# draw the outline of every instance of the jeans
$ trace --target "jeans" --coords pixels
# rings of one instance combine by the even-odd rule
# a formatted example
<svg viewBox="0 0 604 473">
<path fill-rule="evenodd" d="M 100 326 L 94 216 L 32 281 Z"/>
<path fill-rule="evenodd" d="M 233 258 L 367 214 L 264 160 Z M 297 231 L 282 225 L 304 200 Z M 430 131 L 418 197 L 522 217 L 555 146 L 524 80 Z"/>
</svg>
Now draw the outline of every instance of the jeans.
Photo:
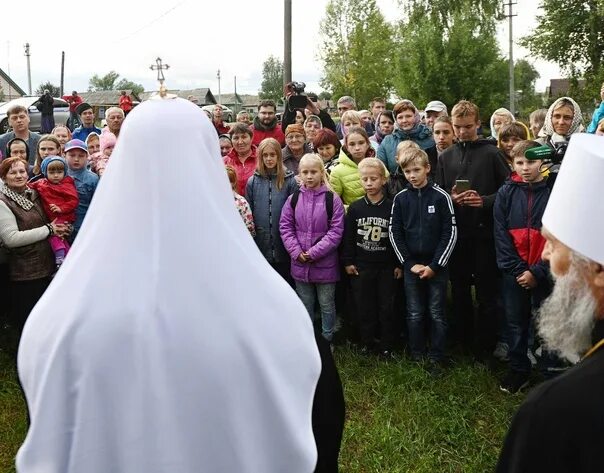
<svg viewBox="0 0 604 473">
<path fill-rule="evenodd" d="M 391 350 L 397 337 L 393 306 L 396 283 L 394 276 L 394 268 L 389 267 L 382 269 L 372 269 L 358 268 L 359 276 L 351 276 L 351 281 L 359 322 L 361 342 L 366 345 L 373 345 L 378 325 L 380 329 L 379 336 L 382 350 Z"/>
<path fill-rule="evenodd" d="M 413 358 L 420 358 L 425 352 L 425 335 L 424 319 L 427 311 L 431 319 L 430 328 L 430 347 L 428 355 L 429 359 L 435 361 L 442 361 L 444 357 L 447 327 L 445 315 L 448 275 L 448 271 L 444 269 L 436 273 L 431 279 L 421 280 L 418 275 L 413 274 L 410 270 L 406 269 L 404 279 L 405 292 L 407 303 L 407 322 L 410 353 Z"/>
<path fill-rule="evenodd" d="M 325 339 L 331 342 L 335 331 L 336 318 L 335 301 L 335 291 L 336 283 L 308 283 L 296 281 L 296 291 L 299 297 L 305 306 L 310 317 L 314 318 L 315 301 L 318 299 L 321 312 L 322 326 L 322 334 Z"/>
</svg>

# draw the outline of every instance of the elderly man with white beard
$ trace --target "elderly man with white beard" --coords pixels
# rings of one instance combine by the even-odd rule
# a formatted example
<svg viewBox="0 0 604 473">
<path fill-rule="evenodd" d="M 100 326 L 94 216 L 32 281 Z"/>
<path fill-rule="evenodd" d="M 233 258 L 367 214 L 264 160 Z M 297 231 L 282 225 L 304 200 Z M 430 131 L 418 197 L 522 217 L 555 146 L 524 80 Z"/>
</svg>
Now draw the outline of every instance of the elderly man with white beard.
<svg viewBox="0 0 604 473">
<path fill-rule="evenodd" d="M 571 361 L 582 360 L 563 375 L 541 385 L 531 392 L 514 417 L 502 450 L 497 469 L 497 473 L 544 472 L 570 472 L 574 473 L 604 471 L 600 453 L 604 444 L 604 201 L 599 193 L 604 173 L 604 139 L 593 135 L 576 135 L 571 140 L 543 217 L 543 233 L 547 241 L 542 257 L 549 262 L 555 285 L 552 294 L 542 305 L 538 315 L 538 329 L 546 347 Z"/>
</svg>

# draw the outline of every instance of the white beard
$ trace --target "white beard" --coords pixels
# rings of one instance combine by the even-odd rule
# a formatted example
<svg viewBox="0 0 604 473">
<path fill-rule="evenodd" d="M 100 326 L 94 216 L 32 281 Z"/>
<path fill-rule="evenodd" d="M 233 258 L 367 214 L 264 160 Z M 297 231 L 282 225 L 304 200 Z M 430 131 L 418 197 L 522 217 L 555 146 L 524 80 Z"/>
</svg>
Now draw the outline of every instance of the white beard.
<svg viewBox="0 0 604 473">
<path fill-rule="evenodd" d="M 546 349 L 557 353 L 562 357 L 574 363 L 591 347 L 592 341 L 591 335 L 595 323 L 596 301 L 589 287 L 585 281 L 583 269 L 584 265 L 582 258 L 573 257 L 567 273 L 562 276 L 555 276 L 555 284 L 552 294 L 544 301 L 539 310 L 537 318 L 539 334 L 543 340 Z"/>
</svg>

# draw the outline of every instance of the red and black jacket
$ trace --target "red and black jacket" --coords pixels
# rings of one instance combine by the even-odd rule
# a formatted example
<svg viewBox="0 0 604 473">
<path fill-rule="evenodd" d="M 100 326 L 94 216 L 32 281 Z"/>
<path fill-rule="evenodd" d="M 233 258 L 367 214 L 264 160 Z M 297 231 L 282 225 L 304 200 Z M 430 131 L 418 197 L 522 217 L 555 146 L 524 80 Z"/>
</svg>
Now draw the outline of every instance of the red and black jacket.
<svg viewBox="0 0 604 473">
<path fill-rule="evenodd" d="M 496 197 L 494 207 L 494 232 L 497 264 L 500 270 L 516 277 L 529 269 L 538 281 L 548 280 L 549 268 L 547 263 L 540 258 L 545 244 L 545 240 L 541 233 L 542 224 L 541 220 L 549 198 L 550 190 L 545 179 L 540 182 L 531 184 L 523 182 L 519 175 L 515 171 L 499 190 Z"/>
</svg>

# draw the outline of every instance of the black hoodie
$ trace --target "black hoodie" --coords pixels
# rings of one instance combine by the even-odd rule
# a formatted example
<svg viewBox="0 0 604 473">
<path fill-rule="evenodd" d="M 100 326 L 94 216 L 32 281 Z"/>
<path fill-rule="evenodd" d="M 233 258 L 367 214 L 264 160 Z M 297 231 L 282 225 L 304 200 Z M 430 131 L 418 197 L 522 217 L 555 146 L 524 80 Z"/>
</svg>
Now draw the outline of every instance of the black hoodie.
<svg viewBox="0 0 604 473">
<path fill-rule="evenodd" d="M 483 199 L 484 204 L 482 208 L 454 206 L 460 238 L 477 237 L 493 238 L 493 205 L 498 190 L 510 174 L 510 170 L 501 151 L 489 141 L 484 139 L 480 139 L 472 142 L 458 142 L 447 149 L 439 156 L 435 181 L 450 194 L 457 179 L 464 179 L 469 181 L 471 189 L 475 190 Z"/>
</svg>

